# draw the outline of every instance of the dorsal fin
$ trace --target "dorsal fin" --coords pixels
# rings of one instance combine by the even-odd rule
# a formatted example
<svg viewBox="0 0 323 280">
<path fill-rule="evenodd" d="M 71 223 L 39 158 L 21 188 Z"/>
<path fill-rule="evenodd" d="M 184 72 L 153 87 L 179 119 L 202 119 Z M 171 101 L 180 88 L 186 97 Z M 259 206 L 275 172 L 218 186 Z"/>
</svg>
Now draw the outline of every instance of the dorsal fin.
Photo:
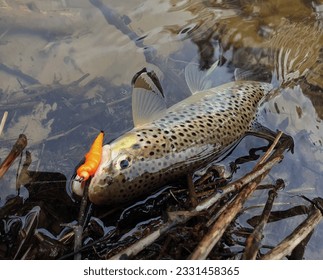
<svg viewBox="0 0 323 280">
<path fill-rule="evenodd" d="M 132 110 L 134 126 L 136 127 L 146 123 L 151 122 L 157 118 L 160 114 L 166 110 L 166 104 L 165 99 L 161 85 L 157 76 L 154 71 L 148 72 L 146 68 L 144 68 L 136 74 L 132 80 L 133 89 L 132 96 Z"/>
<path fill-rule="evenodd" d="M 211 88 L 212 86 L 211 74 L 212 74 L 218 65 L 218 59 L 209 69 L 205 71 L 201 71 L 199 68 L 198 64 L 192 62 L 187 65 L 185 69 L 185 78 L 189 88 L 193 95 L 197 92 L 205 90 Z"/>
</svg>

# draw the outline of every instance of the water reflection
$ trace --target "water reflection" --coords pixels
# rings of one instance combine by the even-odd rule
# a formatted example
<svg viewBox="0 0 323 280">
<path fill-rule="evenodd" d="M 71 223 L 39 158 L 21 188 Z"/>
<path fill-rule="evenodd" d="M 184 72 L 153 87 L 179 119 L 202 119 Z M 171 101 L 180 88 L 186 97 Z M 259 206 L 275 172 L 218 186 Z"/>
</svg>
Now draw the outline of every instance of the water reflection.
<svg viewBox="0 0 323 280">
<path fill-rule="evenodd" d="M 287 0 L 283 1 L 178 1 L 174 0 L 156 1 L 112 1 L 95 0 L 43 1 L 35 0 L 28 4 L 17 0 L 0 2 L 0 15 L 2 22 L 0 29 L 0 81 L 0 117 L 6 109 L 10 113 L 0 140 L 0 154 L 1 160 L 7 155 L 12 144 L 20 133 L 26 133 L 29 143 L 27 149 L 31 152 L 32 160 L 28 170 L 31 179 L 21 183 L 20 197 L 15 196 L 19 161 L 15 163 L 0 183 L 1 205 L 14 209 L 24 205 L 13 220 L 12 224 L 21 224 L 19 216 L 26 216 L 29 212 L 42 213 L 38 208 L 34 211 L 31 205 L 38 205 L 41 199 L 46 219 L 55 215 L 54 199 L 64 193 L 64 199 L 58 202 L 62 209 L 53 229 L 46 223 L 38 225 L 57 237 L 60 231 L 59 222 L 72 222 L 76 215 L 76 206 L 65 190 L 65 180 L 73 174 L 75 166 L 87 150 L 91 140 L 101 128 L 107 132 L 107 142 L 132 127 L 130 102 L 131 94 L 130 82 L 134 73 L 148 64 L 163 76 L 162 84 L 170 106 L 187 96 L 188 92 L 183 76 L 183 70 L 187 62 L 194 60 L 199 61 L 201 68 L 208 68 L 214 60 L 220 58 L 222 67 L 218 70 L 214 83 L 219 84 L 232 81 L 235 67 L 257 71 L 259 80 L 270 81 L 273 66 L 268 63 L 269 50 L 263 43 L 287 20 L 309 26 L 322 26 L 322 4 L 318 1 Z M 313 64 L 306 79 L 279 92 L 277 96 L 265 104 L 262 112 L 264 124 L 274 130 L 278 128 L 293 136 L 295 143 L 295 154 L 287 154 L 282 165 L 271 173 L 272 179 L 283 178 L 286 184 L 286 189 L 278 201 L 283 204 L 296 194 L 305 193 L 310 197 L 322 196 L 321 182 L 323 165 L 322 142 L 322 72 L 322 34 L 318 45 L 309 42 L 309 54 L 300 54 Z M 323 258 L 318 248 L 320 227 L 314 234 L 306 254 L 306 258 Z M 259 142 L 243 140 L 237 152 L 245 152 Z M 277 225 L 266 232 L 268 243 L 276 244 L 277 236 L 271 234 L 278 228 L 284 228 Z M 73 214 L 64 217 L 67 206 L 75 207 Z M 289 48 L 298 45 L 296 37 Z M 241 174 L 248 169 L 248 165 L 240 169 Z M 279 233 L 286 236 L 287 228 Z"/>
</svg>

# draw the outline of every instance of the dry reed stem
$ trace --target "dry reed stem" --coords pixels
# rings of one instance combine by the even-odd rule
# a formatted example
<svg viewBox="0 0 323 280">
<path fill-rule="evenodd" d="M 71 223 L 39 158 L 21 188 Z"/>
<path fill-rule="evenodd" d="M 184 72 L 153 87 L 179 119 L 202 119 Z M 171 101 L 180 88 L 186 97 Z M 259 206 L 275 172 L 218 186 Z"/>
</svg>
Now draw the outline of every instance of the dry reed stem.
<svg viewBox="0 0 323 280">
<path fill-rule="evenodd" d="M 316 208 L 314 208 L 306 219 L 287 237 L 273 249 L 271 250 L 260 259 L 263 260 L 276 260 L 281 259 L 290 254 L 297 245 L 308 236 L 311 232 L 320 222 L 322 218 L 322 214 L 320 210 Z"/>
<path fill-rule="evenodd" d="M 190 257 L 190 259 L 194 260 L 199 259 L 206 259 L 208 255 L 215 245 L 219 240 L 222 236 L 229 225 L 240 211 L 242 209 L 243 205 L 248 197 L 256 190 L 257 186 L 257 182 L 252 182 L 245 188 L 241 190 L 241 191 L 236 197 L 222 213 L 212 227 L 209 232 L 205 235 L 196 248 Z"/>
<path fill-rule="evenodd" d="M 237 191 L 239 191 L 242 187 L 251 182 L 260 176 L 265 172 L 269 170 L 276 164 L 281 161 L 283 157 L 282 155 L 277 155 L 279 156 L 275 157 L 271 160 L 261 166 L 258 167 L 258 170 L 254 170 L 246 174 L 245 176 L 238 180 L 229 184 L 226 186 L 218 189 L 217 192 L 197 205 L 198 206 L 194 209 L 199 212 L 199 211 L 206 210 L 224 196 L 230 193 Z"/>
<path fill-rule="evenodd" d="M 1 163 L 0 168 L 0 180 L 10 167 L 16 158 L 20 155 L 23 150 L 27 145 L 27 139 L 25 135 L 24 134 L 20 134 L 19 137 L 16 142 L 13 146 L 10 152 L 3 162 Z"/>
<path fill-rule="evenodd" d="M 277 145 L 280 139 L 283 134 L 282 130 L 281 132 L 280 130 L 277 134 L 276 138 L 275 139 L 269 148 L 266 152 L 257 163 L 254 168 L 255 169 L 257 168 L 267 160 L 268 160 L 268 159 L 270 155 L 273 151 L 274 149 Z"/>
<path fill-rule="evenodd" d="M 190 257 L 190 259 L 206 259 L 208 255 L 215 245 L 220 239 L 229 225 L 241 210 L 245 202 L 249 197 L 256 189 L 259 181 L 268 173 L 270 169 L 263 172 L 258 172 L 262 170 L 262 164 L 257 163 L 253 170 L 247 178 L 253 178 L 250 182 L 246 183 L 244 178 L 240 180 L 240 184 L 235 184 L 235 188 L 240 189 L 247 184 L 249 184 L 239 192 L 232 202 L 229 203 L 229 206 L 225 205 L 225 209 L 219 216 L 217 220 L 213 225 L 210 230 L 202 239 Z M 279 141 L 279 140 L 283 133 L 278 133 L 273 143 L 260 160 L 259 162 L 264 162 L 267 160 Z M 279 157 L 275 157 L 271 160 L 277 159 L 281 160 L 282 155 Z"/>
<path fill-rule="evenodd" d="M 8 113 L 9 112 L 5 111 L 2 118 L 0 125 L 0 135 L 1 137 L 2 132 L 4 128 L 5 123 L 7 119 Z"/>
<path fill-rule="evenodd" d="M 82 198 L 79 212 L 78 223 L 77 225 L 73 227 L 74 235 L 74 252 L 78 252 L 74 254 L 74 259 L 77 260 L 81 260 L 81 252 L 79 252 L 82 245 L 83 232 L 85 219 L 86 213 L 86 208 L 88 200 L 88 189 L 90 180 L 86 180 L 88 181 L 83 182 L 84 186 L 83 194 Z"/>
<path fill-rule="evenodd" d="M 262 235 L 264 229 L 267 222 L 269 218 L 274 201 L 277 195 L 277 191 L 275 190 L 270 190 L 268 194 L 268 198 L 265 206 L 261 216 L 259 224 L 254 228 L 254 230 L 251 235 L 247 238 L 245 250 L 242 259 L 252 259 L 252 260 L 256 259 L 259 248 L 261 243 Z"/>
</svg>

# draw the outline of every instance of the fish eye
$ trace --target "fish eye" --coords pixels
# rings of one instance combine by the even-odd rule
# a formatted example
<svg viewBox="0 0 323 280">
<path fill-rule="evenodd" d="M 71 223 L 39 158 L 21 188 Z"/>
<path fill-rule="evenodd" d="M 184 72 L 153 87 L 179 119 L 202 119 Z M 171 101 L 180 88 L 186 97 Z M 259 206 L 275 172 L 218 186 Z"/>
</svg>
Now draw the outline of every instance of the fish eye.
<svg viewBox="0 0 323 280">
<path fill-rule="evenodd" d="M 125 169 L 130 166 L 131 158 L 129 157 L 124 157 L 126 158 L 122 158 L 119 162 L 118 165 L 120 166 L 118 166 L 121 170 Z"/>
<path fill-rule="evenodd" d="M 123 169 L 127 168 L 129 165 L 129 161 L 126 159 L 122 160 L 120 162 L 120 168 Z"/>
</svg>

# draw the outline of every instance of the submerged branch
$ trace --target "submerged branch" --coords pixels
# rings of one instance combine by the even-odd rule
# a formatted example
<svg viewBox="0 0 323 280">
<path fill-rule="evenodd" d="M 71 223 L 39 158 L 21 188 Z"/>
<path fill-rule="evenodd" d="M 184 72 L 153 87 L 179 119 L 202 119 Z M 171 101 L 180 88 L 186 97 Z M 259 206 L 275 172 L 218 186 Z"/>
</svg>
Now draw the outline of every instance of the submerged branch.
<svg viewBox="0 0 323 280">
<path fill-rule="evenodd" d="M 19 137 L 16 142 L 13 146 L 10 152 L 3 162 L 1 163 L 0 168 L 0 180 L 10 167 L 14 161 L 22 152 L 27 145 L 27 138 L 24 134 L 20 134 Z"/>
<path fill-rule="evenodd" d="M 7 119 L 8 113 L 9 112 L 5 111 L 2 118 L 0 125 L 0 135 L 1 137 L 2 132 L 4 128 L 5 123 Z"/>
<path fill-rule="evenodd" d="M 74 252 L 77 252 L 74 257 L 75 260 L 80 260 L 81 256 L 80 249 L 82 245 L 82 241 L 84 225 L 85 221 L 86 213 L 86 208 L 88 200 L 88 189 L 90 180 L 88 180 L 84 182 L 84 189 L 82 198 L 79 212 L 78 223 L 77 225 L 73 227 L 74 229 Z"/>
<path fill-rule="evenodd" d="M 268 221 L 274 201 L 277 196 L 277 190 L 282 187 L 281 186 L 281 182 L 277 182 L 275 187 L 274 189 L 269 191 L 267 201 L 261 216 L 259 222 L 250 236 L 247 238 L 245 251 L 243 255 L 242 259 L 256 259 L 257 255 L 261 242 L 263 231 Z"/>
<path fill-rule="evenodd" d="M 235 199 L 231 202 L 229 206 L 225 206 L 226 208 L 218 218 L 217 221 L 212 227 L 210 231 L 205 235 L 189 259 L 206 259 L 208 255 L 215 245 L 219 240 L 222 236 L 229 225 L 240 211 L 242 208 L 245 202 L 249 197 L 256 189 L 258 184 L 256 182 L 252 182 L 237 195 Z"/>
<path fill-rule="evenodd" d="M 320 210 L 315 207 L 310 213 L 307 219 L 304 220 L 294 231 L 294 232 L 287 237 L 279 244 L 275 248 L 271 250 L 260 259 L 265 260 L 276 260 L 281 259 L 285 257 L 290 254 L 293 250 L 297 246 L 309 235 L 320 222 L 322 219 L 322 214 Z"/>
</svg>

